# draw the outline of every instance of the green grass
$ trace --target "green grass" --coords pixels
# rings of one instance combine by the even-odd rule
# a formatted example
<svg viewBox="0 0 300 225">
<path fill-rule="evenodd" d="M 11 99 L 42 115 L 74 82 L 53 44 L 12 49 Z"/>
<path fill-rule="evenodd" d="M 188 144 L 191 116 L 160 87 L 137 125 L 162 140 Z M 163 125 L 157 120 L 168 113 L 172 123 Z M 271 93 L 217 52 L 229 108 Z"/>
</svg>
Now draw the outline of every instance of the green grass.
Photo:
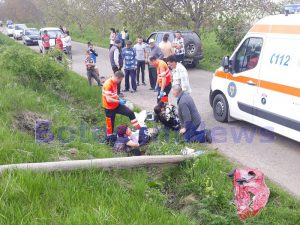
<svg viewBox="0 0 300 225">
<path fill-rule="evenodd" d="M 235 166 L 227 161 L 216 152 L 198 144 L 188 146 L 197 149 L 204 149 L 207 153 L 195 160 L 187 162 L 175 168 L 119 170 L 115 171 L 85 170 L 49 173 L 22 171 L 6 172 L 1 176 L 0 189 L 0 224 L 73 224 L 129 224 L 160 224 L 244 224 L 239 221 L 232 201 L 233 197 L 232 181 L 225 175 Z M 24 162 L 36 162 L 58 160 L 62 157 L 67 157 L 71 159 L 80 159 L 114 157 L 110 148 L 93 139 L 90 132 L 86 135 L 86 141 L 81 140 L 78 128 L 83 120 L 88 127 L 103 126 L 104 113 L 100 106 L 101 91 L 96 87 L 89 88 L 86 80 L 72 72 L 68 71 L 57 82 L 39 83 L 34 80 L 24 83 L 23 77 L 34 79 L 27 74 L 18 74 L 3 66 L 0 71 L 0 87 L 1 91 L 0 100 L 0 163 L 4 164 Z M 26 110 L 39 113 L 53 121 L 53 132 L 56 138 L 60 127 L 67 126 L 76 129 L 76 138 L 71 143 L 65 144 L 58 141 L 50 144 L 35 144 L 33 135 L 26 133 L 14 128 L 15 115 Z M 260 215 L 243 223 L 256 225 L 265 224 L 297 224 L 300 219 L 300 203 L 268 181 L 271 192 L 271 197 L 267 206 Z M 164 133 L 148 147 L 148 154 L 177 154 L 184 146 L 183 142 L 176 143 L 172 134 L 168 143 L 164 141 Z M 30 54 L 37 54 L 16 43 L 0 34 L 0 49 L 4 45 L 10 45 L 9 49 L 19 48 L 16 57 L 24 51 Z M 78 148 L 78 154 L 70 156 L 69 148 Z M 0 63 L 11 64 L 1 57 L 4 51 L 0 51 Z M 128 122 L 126 118 L 118 117 L 117 123 L 123 123 Z"/>
<path fill-rule="evenodd" d="M 79 27 L 74 24 L 69 27 L 72 39 L 75 41 L 83 43 L 86 43 L 90 41 L 95 45 L 100 47 L 107 48 L 109 47 L 109 32 L 106 36 L 102 34 L 101 36 L 101 32 L 94 28 L 96 27 L 92 26 L 87 26 L 82 33 L 78 28 Z"/>
<path fill-rule="evenodd" d="M 215 70 L 221 66 L 221 62 L 224 56 L 231 55 L 232 53 L 225 50 L 218 44 L 216 40 L 216 36 L 214 32 L 203 32 L 201 36 L 201 38 L 203 42 L 204 55 L 204 59 L 200 62 L 199 67 L 201 69 L 214 72 Z"/>
</svg>

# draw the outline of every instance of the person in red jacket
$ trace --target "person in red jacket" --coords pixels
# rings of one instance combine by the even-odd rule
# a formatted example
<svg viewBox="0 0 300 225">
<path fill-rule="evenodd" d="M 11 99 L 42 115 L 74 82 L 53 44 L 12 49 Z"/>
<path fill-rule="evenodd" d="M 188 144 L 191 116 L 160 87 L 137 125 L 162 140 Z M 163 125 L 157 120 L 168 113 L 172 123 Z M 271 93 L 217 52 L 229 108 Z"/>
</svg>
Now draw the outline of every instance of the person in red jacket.
<svg viewBox="0 0 300 225">
<path fill-rule="evenodd" d="M 63 51 L 63 42 L 60 34 L 57 34 L 56 43 L 56 48 L 60 50 L 61 51 Z"/>
<path fill-rule="evenodd" d="M 48 53 L 48 52 L 50 48 L 50 36 L 48 35 L 48 31 L 46 30 L 45 29 L 44 34 L 42 37 L 42 44 L 44 49 L 43 53 L 45 54 Z"/>
</svg>

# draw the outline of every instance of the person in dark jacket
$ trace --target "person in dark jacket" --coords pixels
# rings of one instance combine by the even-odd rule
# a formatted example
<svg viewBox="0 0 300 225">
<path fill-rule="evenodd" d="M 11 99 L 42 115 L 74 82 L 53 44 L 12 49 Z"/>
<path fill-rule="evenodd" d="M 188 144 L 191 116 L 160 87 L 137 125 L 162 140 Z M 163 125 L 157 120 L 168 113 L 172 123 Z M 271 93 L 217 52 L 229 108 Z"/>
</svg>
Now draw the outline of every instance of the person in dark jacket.
<svg viewBox="0 0 300 225">
<path fill-rule="evenodd" d="M 155 105 L 154 111 L 156 116 L 159 121 L 160 122 L 164 125 L 166 129 L 170 129 L 175 131 L 179 131 L 180 127 L 180 121 L 177 114 L 175 106 L 161 101 L 161 103 L 160 101 L 156 107 Z"/>
<path fill-rule="evenodd" d="M 121 52 L 122 43 L 120 40 L 116 40 L 114 45 L 110 48 L 109 55 L 110 61 L 112 68 L 112 69 L 114 73 L 118 71 L 122 70 L 123 64 L 123 58 Z M 118 86 L 118 94 L 120 97 L 124 97 L 124 96 L 121 92 L 121 83 L 119 83 Z"/>
<path fill-rule="evenodd" d="M 172 89 L 173 96 L 177 98 L 178 114 L 180 120 L 181 126 L 180 132 L 184 137 L 185 142 L 196 142 L 203 143 L 207 142 L 208 143 L 212 143 L 212 139 L 211 132 L 210 130 L 202 130 L 201 127 L 201 119 L 200 115 L 192 98 L 188 93 L 183 92 L 181 86 L 179 85 L 175 85 Z"/>
</svg>

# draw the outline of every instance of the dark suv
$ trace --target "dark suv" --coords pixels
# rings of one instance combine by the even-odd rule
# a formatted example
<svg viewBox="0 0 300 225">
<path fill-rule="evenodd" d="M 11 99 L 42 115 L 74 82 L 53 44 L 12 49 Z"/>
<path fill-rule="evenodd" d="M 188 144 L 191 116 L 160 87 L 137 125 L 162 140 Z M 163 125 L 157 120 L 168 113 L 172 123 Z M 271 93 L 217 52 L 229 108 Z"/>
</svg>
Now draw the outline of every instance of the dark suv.
<svg viewBox="0 0 300 225">
<path fill-rule="evenodd" d="M 197 33 L 196 33 L 192 31 L 182 31 L 182 35 L 184 39 L 185 49 L 185 54 L 184 65 L 186 66 L 190 66 L 195 67 L 203 57 L 203 54 L 202 43 Z M 152 39 L 156 40 L 156 44 L 159 45 L 163 38 L 164 34 L 168 33 L 169 35 L 169 41 L 172 43 L 175 37 L 175 31 L 161 31 L 157 32 L 154 32 L 148 37 L 147 42 L 148 43 L 150 39 Z"/>
</svg>

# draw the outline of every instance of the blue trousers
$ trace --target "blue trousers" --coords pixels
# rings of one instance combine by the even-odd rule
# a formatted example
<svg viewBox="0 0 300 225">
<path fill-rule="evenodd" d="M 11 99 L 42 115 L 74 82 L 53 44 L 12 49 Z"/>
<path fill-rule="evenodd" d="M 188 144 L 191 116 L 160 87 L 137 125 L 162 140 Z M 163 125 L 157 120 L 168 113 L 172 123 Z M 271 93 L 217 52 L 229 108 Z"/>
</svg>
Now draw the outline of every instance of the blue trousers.
<svg viewBox="0 0 300 225">
<path fill-rule="evenodd" d="M 206 141 L 205 132 L 204 130 L 198 131 L 197 132 L 197 128 L 190 122 L 189 124 L 188 122 L 188 126 L 186 126 L 187 131 L 186 132 L 184 135 L 185 142 L 189 142 L 188 143 L 192 142 L 205 143 Z"/>
<path fill-rule="evenodd" d="M 130 88 L 130 78 L 131 80 L 131 85 L 132 89 L 136 91 L 137 89 L 136 73 L 136 70 L 125 70 L 125 90 L 129 90 Z"/>
</svg>

